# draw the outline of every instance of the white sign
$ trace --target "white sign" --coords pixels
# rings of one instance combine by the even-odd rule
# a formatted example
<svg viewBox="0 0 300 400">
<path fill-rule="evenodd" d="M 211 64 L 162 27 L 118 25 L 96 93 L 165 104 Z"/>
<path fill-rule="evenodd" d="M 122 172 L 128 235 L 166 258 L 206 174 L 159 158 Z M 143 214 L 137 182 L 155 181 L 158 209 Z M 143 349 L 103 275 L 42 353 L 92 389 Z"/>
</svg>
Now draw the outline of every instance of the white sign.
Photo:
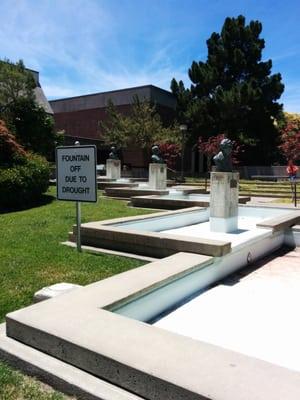
<svg viewBox="0 0 300 400">
<path fill-rule="evenodd" d="M 57 188 L 57 200 L 64 200 L 86 202 L 97 202 L 97 196 L 96 156 L 96 146 L 76 146 L 56 147 L 56 166 Z"/>
</svg>

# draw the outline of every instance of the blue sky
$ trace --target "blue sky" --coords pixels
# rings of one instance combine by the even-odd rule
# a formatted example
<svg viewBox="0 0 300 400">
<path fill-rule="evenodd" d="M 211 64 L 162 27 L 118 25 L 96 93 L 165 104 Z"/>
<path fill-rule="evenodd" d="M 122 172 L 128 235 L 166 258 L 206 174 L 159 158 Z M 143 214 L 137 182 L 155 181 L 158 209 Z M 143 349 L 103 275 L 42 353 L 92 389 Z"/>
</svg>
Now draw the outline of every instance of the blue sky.
<svg viewBox="0 0 300 400">
<path fill-rule="evenodd" d="M 281 72 L 285 86 L 285 92 L 281 99 L 286 111 L 300 112 L 300 0 L 212 0 L 24 0 L 1 0 L 0 58 L 6 57 L 15 62 L 22 57 L 27 67 L 40 71 L 40 80 L 48 98 L 60 98 L 147 84 L 152 84 L 169 90 L 171 78 L 181 79 L 189 85 L 187 71 L 193 60 L 205 61 L 207 56 L 206 41 L 213 31 L 219 32 L 226 16 L 235 17 L 241 14 L 245 15 L 248 22 L 252 19 L 260 20 L 263 25 L 262 36 L 266 42 L 263 59 L 271 58 L 273 62 L 273 72 Z"/>
</svg>

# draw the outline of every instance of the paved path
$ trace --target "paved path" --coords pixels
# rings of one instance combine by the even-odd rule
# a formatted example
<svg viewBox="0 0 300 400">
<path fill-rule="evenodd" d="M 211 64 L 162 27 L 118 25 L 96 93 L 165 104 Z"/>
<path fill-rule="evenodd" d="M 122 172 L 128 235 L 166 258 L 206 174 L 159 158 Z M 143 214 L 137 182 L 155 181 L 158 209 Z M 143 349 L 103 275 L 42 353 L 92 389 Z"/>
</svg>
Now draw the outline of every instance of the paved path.
<svg viewBox="0 0 300 400">
<path fill-rule="evenodd" d="M 279 365 L 294 370 L 300 371 L 300 348 L 299 344 L 300 332 L 300 248 L 292 251 L 281 251 L 271 258 L 265 259 L 252 267 L 232 275 L 221 283 L 182 306 L 156 323 L 159 327 L 206 342 L 210 343 Z"/>
<path fill-rule="evenodd" d="M 293 203 L 278 203 L 275 201 L 280 201 L 280 199 L 279 198 L 269 197 L 262 197 L 252 196 L 250 201 L 246 203 L 248 204 L 246 205 L 262 205 L 262 206 L 266 205 L 270 205 L 276 207 L 280 207 L 296 209 Z M 297 209 L 300 208 L 300 199 L 297 203 Z"/>
</svg>

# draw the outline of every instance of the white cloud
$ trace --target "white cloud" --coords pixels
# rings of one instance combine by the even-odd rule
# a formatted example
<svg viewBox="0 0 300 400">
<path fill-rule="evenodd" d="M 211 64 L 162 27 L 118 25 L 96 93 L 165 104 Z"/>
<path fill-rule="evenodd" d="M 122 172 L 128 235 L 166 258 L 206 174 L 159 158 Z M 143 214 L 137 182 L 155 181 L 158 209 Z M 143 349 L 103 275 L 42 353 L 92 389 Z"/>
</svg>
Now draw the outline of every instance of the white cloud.
<svg viewBox="0 0 300 400">
<path fill-rule="evenodd" d="M 108 10 L 107 3 L 91 0 L 37 1 L 23 0 L 3 0 L 2 5 L 2 14 L 7 16 L 2 25 L 0 36 L 1 57 L 7 57 L 15 61 L 22 58 L 26 66 L 40 71 L 40 79 L 46 94 L 49 98 L 56 98 L 141 85 L 152 84 L 169 89 L 170 81 L 174 76 L 178 79 L 187 79 L 186 73 L 182 67 L 175 68 L 170 54 L 179 54 L 182 49 L 172 37 L 172 32 L 166 33 L 163 29 L 145 40 L 145 47 L 140 55 L 135 43 L 128 40 L 124 48 L 122 37 L 130 31 L 130 20 L 127 27 L 117 25 L 117 21 L 114 17 L 112 9 Z"/>
</svg>

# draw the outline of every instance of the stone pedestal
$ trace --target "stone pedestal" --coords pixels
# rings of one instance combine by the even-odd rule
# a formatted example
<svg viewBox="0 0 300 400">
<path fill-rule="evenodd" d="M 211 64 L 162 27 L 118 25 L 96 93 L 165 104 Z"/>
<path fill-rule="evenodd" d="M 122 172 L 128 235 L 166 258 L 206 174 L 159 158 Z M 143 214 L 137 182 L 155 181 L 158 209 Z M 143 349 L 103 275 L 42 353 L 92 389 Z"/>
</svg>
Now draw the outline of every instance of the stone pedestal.
<svg viewBox="0 0 300 400">
<path fill-rule="evenodd" d="M 151 189 L 161 190 L 165 190 L 167 185 L 167 168 L 166 164 L 153 163 L 149 163 L 149 185 Z"/>
<path fill-rule="evenodd" d="M 210 230 L 217 232 L 231 232 L 238 229 L 238 216 L 239 174 L 238 172 L 211 172 L 210 189 Z"/>
<path fill-rule="evenodd" d="M 121 161 L 119 160 L 111 159 L 107 159 L 106 162 L 106 177 L 110 179 L 120 179 L 121 175 Z"/>
</svg>

